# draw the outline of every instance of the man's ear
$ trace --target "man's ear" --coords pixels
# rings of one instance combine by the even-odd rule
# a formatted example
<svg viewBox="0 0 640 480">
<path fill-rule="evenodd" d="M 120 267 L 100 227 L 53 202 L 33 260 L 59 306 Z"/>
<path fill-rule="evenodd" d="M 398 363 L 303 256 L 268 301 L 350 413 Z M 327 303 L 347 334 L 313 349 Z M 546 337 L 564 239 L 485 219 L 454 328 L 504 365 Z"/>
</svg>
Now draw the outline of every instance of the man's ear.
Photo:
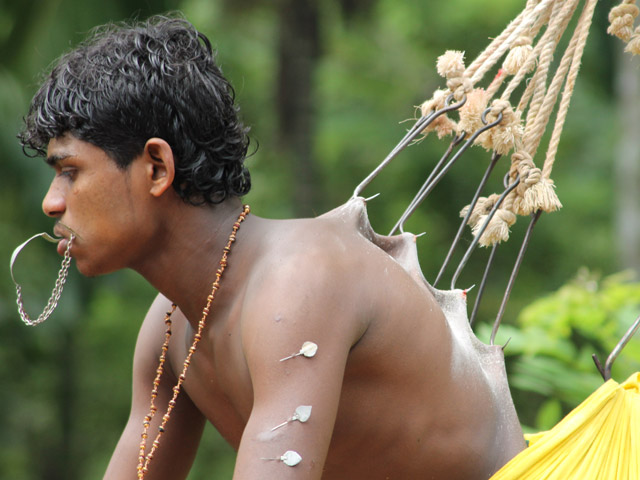
<svg viewBox="0 0 640 480">
<path fill-rule="evenodd" d="M 145 167 L 145 171 L 151 184 L 150 192 L 154 197 L 159 197 L 170 188 L 175 177 L 175 166 L 173 153 L 169 144 L 163 139 L 154 137 L 147 140 L 144 148 L 143 155 L 146 161 Z"/>
</svg>

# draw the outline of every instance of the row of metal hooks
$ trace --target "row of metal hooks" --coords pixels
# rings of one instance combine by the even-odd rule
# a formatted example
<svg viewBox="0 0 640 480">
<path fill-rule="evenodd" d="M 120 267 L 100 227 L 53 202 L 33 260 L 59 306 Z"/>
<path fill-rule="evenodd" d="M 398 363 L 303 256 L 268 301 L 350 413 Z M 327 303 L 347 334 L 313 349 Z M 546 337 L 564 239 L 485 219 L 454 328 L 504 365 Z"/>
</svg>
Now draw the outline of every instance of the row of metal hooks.
<svg viewBox="0 0 640 480">
<path fill-rule="evenodd" d="M 483 126 L 467 138 L 468 132 L 462 132 L 455 136 L 442 156 L 399 219 L 390 231 L 389 235 L 399 232 L 404 233 L 404 224 L 434 189 L 441 180 L 481 134 L 498 125 L 503 119 L 501 112 L 493 122 L 488 122 L 486 116 L 491 111 L 488 107 L 481 116 Z M 387 166 L 408 146 L 423 134 L 424 130 L 440 116 L 459 109 L 466 103 L 466 96 L 454 103 L 454 95 L 449 95 L 443 108 L 433 112 L 429 115 L 420 117 L 402 139 L 385 158 L 355 189 L 352 198 L 358 197 L 371 182 Z M 533 230 L 543 212 L 539 210 L 530 215 L 530 220 L 504 292 L 502 300 L 494 321 L 489 344 L 493 345 L 524 257 L 531 240 Z M 450 288 L 455 290 L 457 281 L 477 246 L 482 235 L 506 198 L 520 183 L 519 175 L 511 181 L 507 173 L 504 178 L 504 190 L 489 212 L 456 268 L 451 279 Z M 468 210 L 459 227 L 441 267 L 433 283 L 434 288 L 440 282 L 463 236 L 465 227 L 501 155 L 494 152 L 469 206 Z M 623 348 L 640 327 L 640 316 L 618 343 L 607 359 L 604 368 L 595 353 L 592 357 L 605 381 L 611 378 L 611 368 Z M 471 326 L 475 322 L 495 258 L 498 247 L 497 242 L 491 249 L 470 317 Z"/>
</svg>

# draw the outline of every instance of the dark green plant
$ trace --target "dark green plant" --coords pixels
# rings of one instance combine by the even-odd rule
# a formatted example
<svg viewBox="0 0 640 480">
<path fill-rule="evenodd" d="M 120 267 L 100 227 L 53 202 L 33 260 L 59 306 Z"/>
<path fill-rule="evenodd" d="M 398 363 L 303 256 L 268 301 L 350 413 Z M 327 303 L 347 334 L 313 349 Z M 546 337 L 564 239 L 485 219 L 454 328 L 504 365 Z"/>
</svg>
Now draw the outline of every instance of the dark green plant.
<svg viewBox="0 0 640 480">
<path fill-rule="evenodd" d="M 509 368 L 509 379 L 519 413 L 523 424 L 537 430 L 543 430 L 551 427 L 601 385 L 603 380 L 592 359 L 592 354 L 597 354 L 603 363 L 617 343 L 640 313 L 640 283 L 630 281 L 634 276 L 628 271 L 601 278 L 582 268 L 574 279 L 553 293 L 535 301 L 521 311 L 515 325 L 504 325 L 499 332 L 498 342 L 503 344 L 509 339 L 505 352 Z M 614 364 L 612 372 L 614 379 L 621 382 L 635 371 L 640 370 L 640 337 L 631 339 Z M 480 337 L 488 327 L 483 325 L 480 329 Z"/>
</svg>

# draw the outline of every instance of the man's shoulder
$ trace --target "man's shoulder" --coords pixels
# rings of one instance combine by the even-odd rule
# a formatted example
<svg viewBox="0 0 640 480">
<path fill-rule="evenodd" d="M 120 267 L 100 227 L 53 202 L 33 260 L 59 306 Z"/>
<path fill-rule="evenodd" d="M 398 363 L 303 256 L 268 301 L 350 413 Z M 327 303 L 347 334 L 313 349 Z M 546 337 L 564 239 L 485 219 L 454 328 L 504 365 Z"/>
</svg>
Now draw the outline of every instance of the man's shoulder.
<svg viewBox="0 0 640 480">
<path fill-rule="evenodd" d="M 254 285 L 258 283 L 261 290 L 268 289 L 273 294 L 283 291 L 289 291 L 294 286 L 296 290 L 303 289 L 312 289 L 317 293 L 336 289 L 347 290 L 355 287 L 357 283 L 367 282 L 365 278 L 355 282 L 365 263 L 373 261 L 362 249 L 366 240 L 356 237 L 351 232 L 339 229 L 335 225 L 321 218 L 286 221 L 286 225 L 267 237 L 261 254 L 252 266 L 249 277 Z"/>
<path fill-rule="evenodd" d="M 243 311 L 253 324 L 256 319 L 281 315 L 294 316 L 303 315 L 310 323 L 315 318 L 324 322 L 328 314 L 340 311 L 345 322 L 356 305 L 365 303 L 360 296 L 370 295 L 372 278 L 362 275 L 364 266 L 369 259 L 363 254 L 360 240 L 320 218 L 288 221 L 276 231 L 269 233 L 264 239 L 259 258 L 252 265 L 247 275 L 242 303 Z"/>
<path fill-rule="evenodd" d="M 186 321 L 183 314 L 178 308 L 174 308 L 171 301 L 159 292 L 152 302 L 142 323 L 138 336 L 136 347 L 136 353 L 153 356 L 151 357 L 155 359 L 165 338 L 167 327 L 166 320 L 170 318 L 173 325 Z"/>
</svg>

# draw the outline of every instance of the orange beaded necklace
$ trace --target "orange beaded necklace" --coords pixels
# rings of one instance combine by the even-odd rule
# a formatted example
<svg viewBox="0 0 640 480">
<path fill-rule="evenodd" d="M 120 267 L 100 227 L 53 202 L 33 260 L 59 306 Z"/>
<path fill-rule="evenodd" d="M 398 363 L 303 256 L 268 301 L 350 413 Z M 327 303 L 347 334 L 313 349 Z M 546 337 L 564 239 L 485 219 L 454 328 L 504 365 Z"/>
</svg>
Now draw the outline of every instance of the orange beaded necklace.
<svg viewBox="0 0 640 480">
<path fill-rule="evenodd" d="M 227 258 L 241 223 L 249 213 L 251 208 L 247 205 L 243 205 L 243 210 L 234 224 L 233 228 L 223 252 L 216 274 L 216 278 L 212 285 L 212 290 L 207 298 L 207 302 L 203 310 L 201 319 L 198 325 L 198 329 L 183 365 L 183 369 L 173 390 L 173 395 L 167 406 L 167 410 L 163 417 L 156 436 L 148 453 L 146 453 L 146 446 L 150 424 L 157 411 L 155 404 L 162 375 L 164 371 L 164 365 L 171 335 L 171 317 L 177 306 L 173 304 L 171 310 L 166 313 L 164 321 L 167 327 L 165 334 L 165 340 L 162 346 L 158 366 L 152 388 L 149 413 L 144 418 L 139 451 L 137 471 L 138 479 L 144 479 L 154 455 L 159 446 L 159 440 L 164 432 L 186 376 L 191 359 L 202 336 L 211 305 L 220 286 L 220 281 L 227 264 Z"/>
</svg>

